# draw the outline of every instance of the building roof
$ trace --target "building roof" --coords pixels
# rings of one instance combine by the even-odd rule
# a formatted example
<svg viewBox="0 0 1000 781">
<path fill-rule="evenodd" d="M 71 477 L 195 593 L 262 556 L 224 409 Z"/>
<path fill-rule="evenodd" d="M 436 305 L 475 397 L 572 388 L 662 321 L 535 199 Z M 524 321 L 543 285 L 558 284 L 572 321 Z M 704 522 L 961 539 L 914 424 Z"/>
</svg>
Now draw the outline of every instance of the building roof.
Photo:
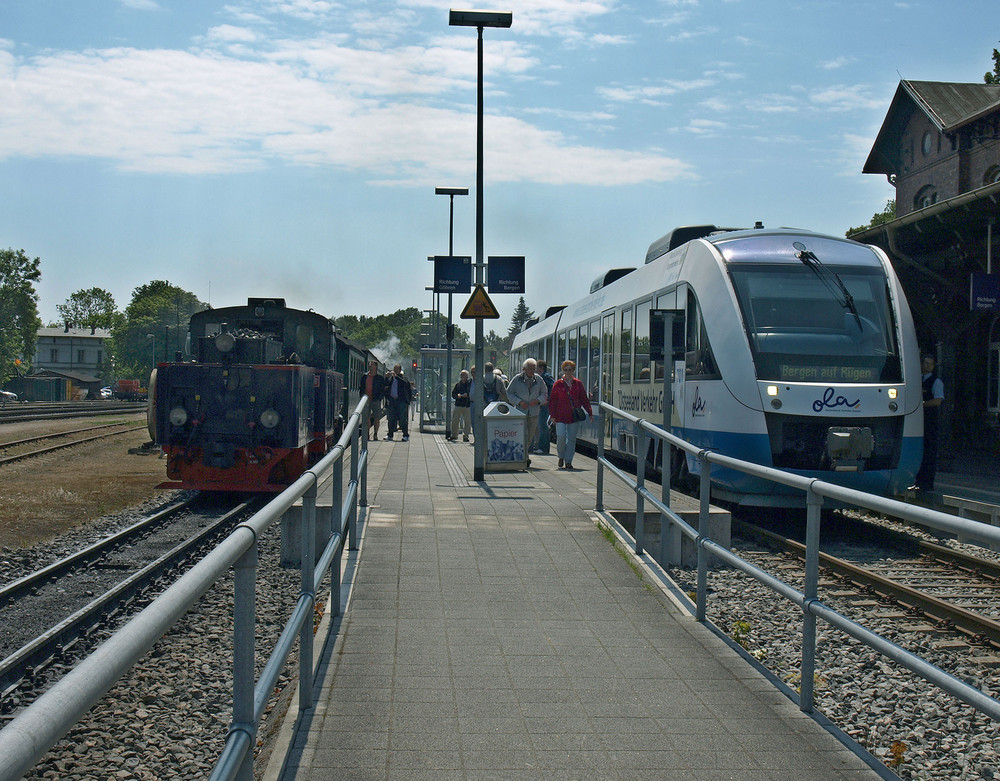
<svg viewBox="0 0 1000 781">
<path fill-rule="evenodd" d="M 45 368 L 26 376 L 28 379 L 50 377 L 63 378 L 68 379 L 79 384 L 101 384 L 101 379 L 92 375 L 76 372 Z"/>
<path fill-rule="evenodd" d="M 919 110 L 943 133 L 949 134 L 987 115 L 1000 110 L 1000 84 L 936 82 L 902 80 L 899 84 L 881 128 L 863 169 L 863 173 L 899 174 L 898 155 L 900 137 L 914 111 Z"/>
<path fill-rule="evenodd" d="M 37 338 L 83 338 L 106 339 L 111 337 L 111 330 L 98 328 L 92 333 L 90 328 L 71 328 L 67 330 L 63 327 L 45 327 L 37 329 Z"/>
</svg>

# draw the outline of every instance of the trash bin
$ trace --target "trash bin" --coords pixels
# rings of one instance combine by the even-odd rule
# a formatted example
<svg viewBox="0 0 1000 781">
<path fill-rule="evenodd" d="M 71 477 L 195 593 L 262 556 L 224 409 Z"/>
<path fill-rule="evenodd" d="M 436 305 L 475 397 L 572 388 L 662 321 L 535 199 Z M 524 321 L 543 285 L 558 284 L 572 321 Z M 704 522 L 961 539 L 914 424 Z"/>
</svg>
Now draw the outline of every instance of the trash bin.
<svg viewBox="0 0 1000 781">
<path fill-rule="evenodd" d="M 496 401 L 486 406 L 484 413 L 486 453 L 485 472 L 527 470 L 527 455 L 524 440 L 526 414 L 506 402 Z"/>
</svg>

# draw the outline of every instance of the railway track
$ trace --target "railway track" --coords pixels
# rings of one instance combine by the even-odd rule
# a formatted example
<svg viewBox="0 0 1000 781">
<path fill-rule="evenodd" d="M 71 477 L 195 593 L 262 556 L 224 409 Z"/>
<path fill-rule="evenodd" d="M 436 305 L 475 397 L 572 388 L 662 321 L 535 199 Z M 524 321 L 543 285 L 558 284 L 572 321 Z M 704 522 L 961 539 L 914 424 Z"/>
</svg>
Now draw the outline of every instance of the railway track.
<svg viewBox="0 0 1000 781">
<path fill-rule="evenodd" d="M 904 608 L 907 621 L 917 614 L 936 622 L 936 628 L 955 632 L 966 641 L 988 645 L 1000 650 L 1000 564 L 908 535 L 896 534 L 890 538 L 897 546 L 894 552 L 863 564 L 820 552 L 820 571 L 827 574 L 826 591 L 837 597 L 860 601 L 876 598 L 888 600 Z M 803 560 L 806 547 L 795 540 L 749 523 L 734 520 L 732 527 L 742 535 L 764 541 Z"/>
<path fill-rule="evenodd" d="M 145 412 L 147 408 L 146 402 L 125 402 L 108 400 L 106 401 L 69 402 L 37 402 L 9 403 L 0 407 L 0 424 L 8 423 L 112 415 L 126 413 Z"/>
<path fill-rule="evenodd" d="M 8 455 L 0 455 L 0 466 L 37 456 L 112 436 L 129 433 L 145 425 L 144 421 L 131 421 L 127 422 L 112 423 L 61 432 L 50 433 L 11 441 L 0 442 L 0 453 L 12 453 Z M 41 445 L 55 440 L 63 440 L 51 444 Z"/>
<path fill-rule="evenodd" d="M 196 501 L 179 502 L 46 567 L 0 587 L 0 623 L 6 628 L 0 643 L 0 722 L 7 720 L 49 686 L 74 659 L 85 654 L 88 636 L 101 627 L 112 629 L 139 610 L 144 602 L 167 586 L 163 579 L 185 568 L 185 564 L 229 530 L 257 504 L 258 498 L 217 507 Z"/>
</svg>

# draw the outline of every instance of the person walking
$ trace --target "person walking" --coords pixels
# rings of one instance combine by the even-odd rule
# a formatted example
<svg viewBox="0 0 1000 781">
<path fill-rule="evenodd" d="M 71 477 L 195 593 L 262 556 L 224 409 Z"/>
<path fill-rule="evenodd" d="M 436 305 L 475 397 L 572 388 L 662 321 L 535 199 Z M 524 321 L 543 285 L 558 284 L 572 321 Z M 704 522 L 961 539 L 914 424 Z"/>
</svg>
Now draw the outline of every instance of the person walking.
<svg viewBox="0 0 1000 781">
<path fill-rule="evenodd" d="M 385 380 L 378 370 L 378 362 L 373 360 L 369 362 L 368 372 L 362 376 L 359 390 L 361 395 L 369 396 L 369 417 L 366 435 L 370 439 L 378 440 L 380 421 L 384 413 L 383 405 L 384 401 Z M 372 437 L 372 428 L 374 429 Z"/>
<path fill-rule="evenodd" d="M 535 453 L 547 455 L 550 451 L 550 431 L 549 420 L 548 397 L 554 383 L 554 379 L 548 371 L 547 361 L 540 359 L 537 363 L 537 372 L 546 384 L 545 398 L 539 411 L 538 432 L 536 442 L 532 443 Z"/>
<path fill-rule="evenodd" d="M 470 412 L 471 396 L 471 379 L 468 371 L 462 370 L 458 381 L 452 390 L 451 395 L 454 401 L 454 407 L 452 415 L 451 435 L 448 439 L 455 442 L 461 422 L 464 442 L 469 442 L 471 432 L 471 416 Z"/>
<path fill-rule="evenodd" d="M 408 427 L 408 409 L 412 396 L 410 382 L 403 376 L 401 364 L 397 363 L 394 367 L 386 386 L 385 393 L 388 411 L 388 431 L 386 441 L 392 441 L 397 427 L 401 429 L 403 442 L 409 442 Z"/>
<path fill-rule="evenodd" d="M 572 464 L 575 453 L 577 431 L 580 421 L 588 419 L 593 420 L 593 412 L 583 383 L 575 377 L 576 363 L 570 359 L 561 364 L 562 375 L 554 383 L 548 399 L 549 415 L 555 421 L 557 441 L 558 468 L 574 469 Z"/>
<path fill-rule="evenodd" d="M 922 357 L 922 377 L 924 424 L 923 457 L 915 479 L 914 485 L 910 486 L 910 490 L 923 491 L 933 491 L 936 474 L 938 449 L 940 408 L 944 399 L 944 384 L 936 372 L 936 362 L 933 355 L 927 354 Z"/>
<path fill-rule="evenodd" d="M 540 413 L 543 403 L 547 403 L 548 392 L 544 381 L 536 372 L 536 360 L 529 358 L 522 363 L 522 371 L 511 379 L 506 389 L 509 403 L 526 414 L 524 430 L 524 442 L 526 452 L 530 450 L 532 444 L 536 439 Z M 530 466 L 530 458 L 526 458 L 526 466 Z"/>
</svg>

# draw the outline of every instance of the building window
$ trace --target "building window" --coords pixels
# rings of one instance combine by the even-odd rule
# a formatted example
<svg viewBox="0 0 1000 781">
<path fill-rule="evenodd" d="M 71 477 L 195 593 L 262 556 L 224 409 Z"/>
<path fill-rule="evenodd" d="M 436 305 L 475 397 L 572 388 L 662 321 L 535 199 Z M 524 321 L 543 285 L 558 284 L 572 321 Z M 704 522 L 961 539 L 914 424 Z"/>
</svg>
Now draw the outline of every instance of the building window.
<svg viewBox="0 0 1000 781">
<path fill-rule="evenodd" d="M 58 349 L 53 347 L 50 351 L 50 363 L 54 364 L 58 362 Z"/>
<path fill-rule="evenodd" d="M 77 353 L 77 363 L 81 364 L 86 363 L 86 354 L 85 350 L 80 349 Z"/>
<path fill-rule="evenodd" d="M 922 141 L 922 152 L 925 157 L 929 156 L 932 152 L 933 148 L 933 137 L 931 131 L 926 131 L 923 136 Z"/>
<path fill-rule="evenodd" d="M 921 209 L 931 206 L 937 202 L 937 195 L 936 188 L 931 185 L 927 185 L 919 190 L 914 199 L 914 209 Z"/>
<path fill-rule="evenodd" d="M 992 166 L 987 171 L 984 177 L 983 185 L 988 185 L 1000 182 L 1000 166 Z"/>
</svg>

